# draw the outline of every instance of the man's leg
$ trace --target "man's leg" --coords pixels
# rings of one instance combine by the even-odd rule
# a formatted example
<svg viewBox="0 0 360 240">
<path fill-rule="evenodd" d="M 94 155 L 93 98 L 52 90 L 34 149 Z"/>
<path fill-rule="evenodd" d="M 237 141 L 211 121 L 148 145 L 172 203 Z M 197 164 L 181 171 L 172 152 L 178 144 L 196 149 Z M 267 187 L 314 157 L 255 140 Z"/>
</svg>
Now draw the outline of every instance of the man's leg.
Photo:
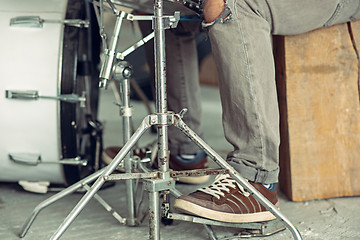
<svg viewBox="0 0 360 240">
<path fill-rule="evenodd" d="M 211 27 L 209 33 L 212 44 L 212 48 L 219 75 L 219 82 L 223 111 L 223 122 L 226 139 L 234 146 L 234 150 L 228 154 L 227 158 L 231 165 L 258 190 L 274 204 L 278 204 L 274 185 L 278 180 L 278 149 L 280 140 L 279 133 L 279 118 L 275 80 L 275 74 L 272 47 L 272 34 L 281 34 L 285 35 L 302 33 L 318 28 L 350 20 L 354 16 L 360 0 L 320 0 L 316 1 L 308 0 L 229 0 L 228 6 L 232 13 L 232 19 L 224 23 L 218 23 Z M 174 207 L 182 211 L 221 221 L 232 222 L 248 222 L 269 220 L 275 218 L 254 198 L 228 176 L 219 176 L 215 182 L 208 188 L 204 188 L 188 196 L 182 196 L 175 202 Z M 221 1 L 208 0 L 204 5 L 205 21 L 212 22 L 219 16 L 224 6 L 219 8 Z M 216 7 L 220 12 L 212 11 L 212 5 Z M 227 19 L 228 15 L 223 15 L 221 19 Z"/>
<path fill-rule="evenodd" d="M 228 156 L 228 160 L 239 172 L 243 176 L 251 181 L 263 183 L 272 183 L 277 182 L 279 169 L 278 164 L 278 149 L 280 140 L 279 133 L 279 118 L 272 47 L 272 34 L 288 35 L 301 33 L 336 23 L 348 21 L 358 8 L 359 0 L 320 0 L 316 1 L 308 0 L 270 0 L 266 1 L 250 0 L 231 1 L 229 6 L 233 14 L 232 20 L 223 24 L 216 24 L 211 28 L 209 33 L 212 43 L 212 47 L 219 74 L 219 83 L 223 109 L 223 120 L 225 135 L 228 141 L 234 146 L 234 150 Z"/>
</svg>

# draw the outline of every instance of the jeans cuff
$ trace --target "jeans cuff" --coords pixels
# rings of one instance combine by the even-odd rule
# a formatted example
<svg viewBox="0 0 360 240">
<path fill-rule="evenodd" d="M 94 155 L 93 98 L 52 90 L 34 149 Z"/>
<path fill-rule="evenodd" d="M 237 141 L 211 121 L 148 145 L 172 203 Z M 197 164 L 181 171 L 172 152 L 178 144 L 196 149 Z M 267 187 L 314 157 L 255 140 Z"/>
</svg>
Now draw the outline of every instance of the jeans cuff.
<svg viewBox="0 0 360 240">
<path fill-rule="evenodd" d="M 278 182 L 279 168 L 278 168 L 274 170 L 270 171 L 259 169 L 252 167 L 246 165 L 237 160 L 236 162 L 230 159 L 228 159 L 229 164 L 233 167 L 234 167 L 237 172 L 243 177 L 248 180 L 254 182 L 265 184 L 277 183 Z"/>
</svg>

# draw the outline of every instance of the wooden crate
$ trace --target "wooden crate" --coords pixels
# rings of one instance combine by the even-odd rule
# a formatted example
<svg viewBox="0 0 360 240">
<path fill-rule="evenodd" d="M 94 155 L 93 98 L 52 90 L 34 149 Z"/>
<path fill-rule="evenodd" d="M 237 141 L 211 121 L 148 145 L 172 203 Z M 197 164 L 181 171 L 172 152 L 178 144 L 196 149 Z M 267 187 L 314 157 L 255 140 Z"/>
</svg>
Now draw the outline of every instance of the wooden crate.
<svg viewBox="0 0 360 240">
<path fill-rule="evenodd" d="M 282 37 L 278 36 L 274 38 L 274 49 L 276 62 L 279 104 L 281 114 L 280 183 L 281 188 L 291 200 L 298 201 L 336 197 L 360 195 L 360 137 L 359 70 L 360 22 L 347 23 L 295 36 Z"/>
</svg>

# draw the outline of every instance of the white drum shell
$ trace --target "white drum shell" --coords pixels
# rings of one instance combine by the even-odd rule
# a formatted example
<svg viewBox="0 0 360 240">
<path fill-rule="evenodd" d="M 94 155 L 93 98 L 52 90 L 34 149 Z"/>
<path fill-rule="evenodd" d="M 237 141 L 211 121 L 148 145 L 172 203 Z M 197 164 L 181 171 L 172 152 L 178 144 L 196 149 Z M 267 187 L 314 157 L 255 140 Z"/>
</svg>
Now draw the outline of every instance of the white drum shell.
<svg viewBox="0 0 360 240">
<path fill-rule="evenodd" d="M 57 20 L 62 21 L 65 15 L 67 1 L 57 0 L 33 0 L 29 1 L 23 0 L 10 1 L 0 0 L 0 29 L 1 33 L 0 48 L 0 107 L 1 111 L 0 124 L 0 181 L 16 181 L 20 180 L 41 181 L 49 181 L 55 183 L 64 183 L 64 177 L 62 166 L 58 164 L 48 164 L 44 162 L 58 162 L 61 158 L 59 112 L 59 102 L 55 100 L 45 99 L 32 100 L 6 99 L 5 90 L 37 90 L 41 96 L 58 96 L 60 92 L 61 59 L 62 53 L 63 23 L 44 23 L 42 28 L 10 27 L 10 19 L 19 16 L 39 16 L 43 19 Z M 35 166 L 19 164 L 11 161 L 8 155 L 13 153 L 32 153 L 41 155 L 42 163 Z"/>
</svg>

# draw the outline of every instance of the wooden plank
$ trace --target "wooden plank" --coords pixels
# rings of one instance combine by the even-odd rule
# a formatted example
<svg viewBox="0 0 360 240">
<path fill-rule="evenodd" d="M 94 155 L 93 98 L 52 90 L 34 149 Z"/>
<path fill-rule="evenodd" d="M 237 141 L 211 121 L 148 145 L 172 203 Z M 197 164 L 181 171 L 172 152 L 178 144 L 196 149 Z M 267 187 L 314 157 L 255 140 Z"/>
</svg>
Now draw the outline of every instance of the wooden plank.
<svg viewBox="0 0 360 240">
<path fill-rule="evenodd" d="M 291 190 L 287 189 L 287 193 L 292 200 L 298 201 L 334 197 L 360 195 L 360 117 L 359 94 L 359 62 L 347 24 L 342 24 L 325 29 L 317 30 L 306 34 L 285 37 L 283 42 L 284 50 L 284 73 L 286 97 L 286 103 L 280 101 L 280 105 L 285 104 L 288 129 L 287 136 L 282 135 L 282 141 L 288 141 L 288 159 L 281 159 L 288 162 L 288 179 L 280 179 L 290 184 Z M 356 33 L 356 41 L 360 40 L 360 34 Z M 281 156 L 286 158 L 286 153 Z M 284 153 L 284 148 L 280 151 Z"/>
<path fill-rule="evenodd" d="M 284 44 L 285 38 L 282 36 L 274 36 L 274 52 L 276 72 L 276 79 L 278 96 L 280 117 L 280 132 L 281 138 L 279 158 L 280 158 L 280 172 L 279 176 L 280 188 L 284 192 L 290 199 L 292 195 L 291 180 L 290 156 L 289 147 L 288 124 L 287 113 L 286 90 L 285 62 L 285 51 Z"/>
</svg>

